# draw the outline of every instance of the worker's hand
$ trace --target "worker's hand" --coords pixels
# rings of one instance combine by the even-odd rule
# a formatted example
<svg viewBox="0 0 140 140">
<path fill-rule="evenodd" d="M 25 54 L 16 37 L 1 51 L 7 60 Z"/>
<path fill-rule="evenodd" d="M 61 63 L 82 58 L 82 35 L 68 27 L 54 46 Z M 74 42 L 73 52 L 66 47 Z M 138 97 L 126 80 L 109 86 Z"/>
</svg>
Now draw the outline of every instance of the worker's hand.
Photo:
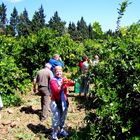
<svg viewBox="0 0 140 140">
<path fill-rule="evenodd" d="M 68 83 L 69 81 L 69 79 L 65 78 L 64 78 L 62 82 L 62 85 L 64 85 Z"/>
<path fill-rule="evenodd" d="M 66 78 L 65 77 L 62 81 L 61 86 L 59 88 L 61 91 L 64 87 L 65 89 L 65 85 L 68 83 L 68 79 Z"/>
</svg>

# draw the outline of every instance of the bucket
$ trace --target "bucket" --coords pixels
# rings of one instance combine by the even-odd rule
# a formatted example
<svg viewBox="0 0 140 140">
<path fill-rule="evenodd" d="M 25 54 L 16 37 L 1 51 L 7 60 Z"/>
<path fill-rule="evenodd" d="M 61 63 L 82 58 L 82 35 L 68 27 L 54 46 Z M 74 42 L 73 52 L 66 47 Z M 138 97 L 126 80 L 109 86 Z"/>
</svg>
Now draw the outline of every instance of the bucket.
<svg viewBox="0 0 140 140">
<path fill-rule="evenodd" d="M 75 79 L 75 81 L 74 92 L 77 94 L 81 93 L 80 92 L 80 84 L 79 84 L 77 79 Z"/>
</svg>

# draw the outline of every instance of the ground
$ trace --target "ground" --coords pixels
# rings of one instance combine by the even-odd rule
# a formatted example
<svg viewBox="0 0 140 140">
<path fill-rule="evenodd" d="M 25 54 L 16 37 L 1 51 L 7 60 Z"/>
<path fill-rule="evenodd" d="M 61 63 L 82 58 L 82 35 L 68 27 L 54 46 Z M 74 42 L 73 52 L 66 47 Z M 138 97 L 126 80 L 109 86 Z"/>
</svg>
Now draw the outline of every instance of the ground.
<svg viewBox="0 0 140 140">
<path fill-rule="evenodd" d="M 51 139 L 51 113 L 49 110 L 49 115 L 48 119 L 43 122 L 40 122 L 39 118 L 40 110 L 40 96 L 34 94 L 34 93 L 31 92 L 25 95 L 22 95 L 24 102 L 21 106 L 18 107 L 14 107 L 4 108 L 0 111 L 0 140 L 38 140 Z M 66 123 L 66 130 L 67 128 L 69 133 L 70 133 L 74 130 L 78 131 L 80 128 L 84 127 L 85 109 L 80 107 L 77 101 L 75 101 L 76 98 L 80 98 L 77 96 L 72 92 L 70 92 L 69 95 L 69 100 L 70 104 L 69 105 L 69 109 L 67 118 Z"/>
</svg>

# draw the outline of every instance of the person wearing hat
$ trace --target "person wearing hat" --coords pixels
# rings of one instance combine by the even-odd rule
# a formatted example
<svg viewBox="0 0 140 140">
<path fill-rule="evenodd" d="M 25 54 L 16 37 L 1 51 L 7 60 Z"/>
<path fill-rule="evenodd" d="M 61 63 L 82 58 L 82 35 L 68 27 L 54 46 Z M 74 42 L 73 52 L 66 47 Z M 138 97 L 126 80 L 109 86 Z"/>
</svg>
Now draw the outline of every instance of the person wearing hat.
<svg viewBox="0 0 140 140">
<path fill-rule="evenodd" d="M 53 77 L 53 74 L 51 70 L 49 69 L 51 69 L 51 65 L 50 63 L 46 63 L 45 66 L 46 67 L 38 71 L 36 77 L 34 78 L 33 85 L 33 90 L 36 94 L 36 86 L 38 83 L 38 90 L 39 94 L 41 97 L 41 111 L 42 111 L 41 113 L 40 120 L 43 121 L 47 118 L 49 103 L 50 94 L 49 89 L 49 83 L 50 79 L 54 78 Z"/>
<path fill-rule="evenodd" d="M 50 59 L 49 62 L 52 66 L 51 69 L 53 73 L 55 73 L 54 70 L 56 66 L 62 66 L 60 67 L 64 68 L 64 64 L 62 60 L 61 61 L 61 57 L 57 54 L 56 53 L 53 57 L 53 58 Z"/>
<path fill-rule="evenodd" d="M 83 68 L 83 64 L 88 61 L 88 58 L 85 54 L 82 58 L 82 59 L 79 63 L 79 67 L 81 72 Z"/>
<path fill-rule="evenodd" d="M 94 59 L 92 62 L 93 67 L 94 66 L 98 64 L 99 62 L 99 57 L 100 56 L 96 55 L 95 54 Z"/>
<path fill-rule="evenodd" d="M 89 77 L 88 73 L 89 69 L 89 60 L 87 56 L 85 56 L 87 55 L 83 56 L 81 63 L 81 66 L 79 62 L 79 66 L 81 70 L 81 76 L 80 91 L 80 95 L 79 93 L 80 96 L 83 95 L 86 97 L 88 93 L 89 89 Z"/>
<path fill-rule="evenodd" d="M 62 75 L 62 67 L 60 66 L 56 66 L 55 69 L 55 75 L 50 81 L 51 97 L 50 107 L 52 114 L 52 138 L 53 140 L 57 140 L 58 139 L 57 136 L 60 135 L 65 137 L 68 136 L 68 132 L 64 129 L 65 120 L 67 115 L 68 107 L 68 99 L 67 94 L 68 86 L 74 86 L 75 84 L 75 82 L 69 79 L 63 78 Z"/>
</svg>

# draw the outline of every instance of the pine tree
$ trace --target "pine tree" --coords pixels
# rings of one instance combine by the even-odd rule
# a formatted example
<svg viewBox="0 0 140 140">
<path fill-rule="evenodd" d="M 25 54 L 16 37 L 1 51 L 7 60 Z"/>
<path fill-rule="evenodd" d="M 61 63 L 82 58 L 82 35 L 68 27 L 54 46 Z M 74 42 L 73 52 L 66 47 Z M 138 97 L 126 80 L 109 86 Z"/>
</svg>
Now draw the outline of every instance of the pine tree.
<svg viewBox="0 0 140 140">
<path fill-rule="evenodd" d="M 45 25 L 45 18 L 46 16 L 44 14 L 44 10 L 42 4 L 39 10 L 40 20 L 40 22 L 42 27 L 46 26 Z"/>
<path fill-rule="evenodd" d="M 70 21 L 68 28 L 68 33 L 69 33 L 71 38 L 75 41 L 79 40 L 78 39 L 78 34 L 76 25 L 72 22 L 72 24 Z"/>
<path fill-rule="evenodd" d="M 54 15 L 50 20 L 48 23 L 48 27 L 54 30 L 58 31 L 59 36 L 62 36 L 65 32 L 65 26 L 66 22 L 65 21 L 61 21 L 61 18 L 59 16 L 57 10 L 54 14 Z"/>
<path fill-rule="evenodd" d="M 10 32 L 11 34 L 13 36 L 17 35 L 17 26 L 19 22 L 19 18 L 17 9 L 15 8 L 17 7 L 14 7 L 13 12 L 11 15 L 10 20 L 10 26 L 9 24 L 10 27 L 8 28 L 12 30 Z"/>
<path fill-rule="evenodd" d="M 28 13 L 26 9 L 24 9 L 23 13 L 20 14 L 19 19 L 19 23 L 17 27 L 17 31 L 19 36 L 23 35 L 24 36 L 28 36 L 29 35 L 31 28 L 30 30 L 31 26 L 31 21 L 29 20 Z"/>
<path fill-rule="evenodd" d="M 6 4 L 5 6 L 3 2 L 0 6 L 0 34 L 4 34 L 5 33 L 5 29 L 7 20 L 6 15 L 6 9 L 7 11 Z"/>
<path fill-rule="evenodd" d="M 79 36 L 79 38 L 81 41 L 88 38 L 89 37 L 88 32 L 88 28 L 86 22 L 85 22 L 83 17 L 81 17 L 81 20 L 77 22 L 77 29 Z"/>
<path fill-rule="evenodd" d="M 92 31 L 92 26 L 93 25 L 89 24 L 88 29 L 89 39 L 93 39 L 94 38 L 93 29 Z"/>
<path fill-rule="evenodd" d="M 31 23 L 32 27 L 32 31 L 35 32 L 39 31 L 41 28 L 45 27 L 45 18 L 46 16 L 44 14 L 44 10 L 42 4 L 38 11 L 35 11 L 35 12 L 32 19 L 32 25 Z"/>
<path fill-rule="evenodd" d="M 111 36 L 115 36 L 115 34 L 110 28 L 109 30 L 105 32 L 105 37 L 109 35 Z"/>
</svg>

